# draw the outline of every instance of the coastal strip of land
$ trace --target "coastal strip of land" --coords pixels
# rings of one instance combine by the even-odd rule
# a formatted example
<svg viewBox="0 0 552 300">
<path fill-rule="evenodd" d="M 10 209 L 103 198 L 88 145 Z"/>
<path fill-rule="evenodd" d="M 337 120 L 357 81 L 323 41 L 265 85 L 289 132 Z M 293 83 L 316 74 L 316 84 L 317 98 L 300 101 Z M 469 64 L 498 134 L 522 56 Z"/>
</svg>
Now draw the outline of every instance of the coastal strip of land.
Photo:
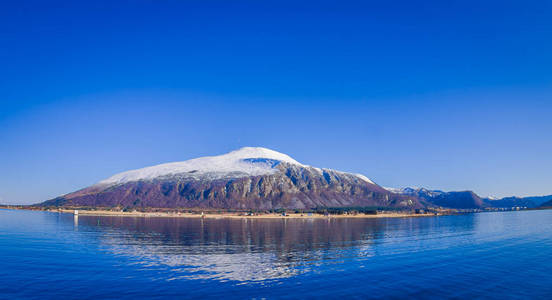
<svg viewBox="0 0 552 300">
<path fill-rule="evenodd" d="M 458 214 L 458 211 L 446 210 L 434 211 L 428 212 L 423 210 L 411 211 L 373 211 L 369 213 L 355 212 L 332 213 L 312 212 L 257 212 L 235 211 L 211 211 L 207 210 L 203 211 L 199 210 L 191 211 L 139 211 L 135 210 L 131 211 L 95 208 L 42 208 L 34 206 L 24 206 L 0 205 L 0 209 L 28 210 L 53 212 L 86 216 L 106 216 L 129 217 L 157 217 L 180 218 L 199 218 L 220 219 L 224 218 L 235 219 L 316 219 L 339 218 L 398 218 L 421 217 L 438 216 Z"/>
<path fill-rule="evenodd" d="M 329 214 L 303 213 L 261 213 L 257 214 L 253 213 L 235 213 L 231 212 L 225 213 L 200 213 L 178 212 L 144 212 L 134 211 L 130 212 L 103 210 L 82 210 L 61 209 L 57 210 L 48 210 L 54 212 L 67 213 L 88 216 L 110 216 L 133 217 L 165 217 L 200 218 L 219 219 L 224 218 L 237 219 L 241 219 L 245 218 L 250 219 L 316 219 L 339 218 L 395 218 L 418 217 L 423 217 L 441 215 L 445 215 L 445 213 L 424 213 L 396 212 L 383 212 L 375 214 Z"/>
</svg>

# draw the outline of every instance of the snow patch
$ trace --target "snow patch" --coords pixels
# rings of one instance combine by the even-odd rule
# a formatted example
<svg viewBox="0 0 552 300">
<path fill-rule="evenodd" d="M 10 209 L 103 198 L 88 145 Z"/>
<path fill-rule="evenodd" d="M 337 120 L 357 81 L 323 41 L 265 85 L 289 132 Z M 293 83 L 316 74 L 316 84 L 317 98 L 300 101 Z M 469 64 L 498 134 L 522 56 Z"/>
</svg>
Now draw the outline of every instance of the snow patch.
<svg viewBox="0 0 552 300">
<path fill-rule="evenodd" d="M 386 190 L 393 193 L 400 194 L 401 194 L 403 189 L 399 188 L 386 187 L 382 187 Z"/>
<path fill-rule="evenodd" d="M 187 177 L 215 179 L 229 177 L 227 176 L 238 177 L 256 176 L 270 174 L 278 171 L 274 167 L 280 162 L 284 162 L 301 166 L 304 166 L 289 156 L 270 149 L 258 147 L 245 147 L 226 154 L 217 156 L 202 157 L 181 162 L 168 163 L 140 169 L 123 172 L 115 175 L 98 183 L 100 185 L 111 185 L 142 180 L 151 180 L 156 178 L 177 175 L 183 175 Z"/>
<path fill-rule="evenodd" d="M 302 167 L 310 167 L 322 174 L 323 169 L 306 166 L 302 164 L 285 154 L 265 148 L 257 147 L 246 147 L 233 151 L 223 155 L 203 157 L 180 162 L 167 163 L 135 170 L 123 172 L 101 181 L 96 185 L 100 186 L 109 185 L 109 186 L 144 180 L 152 180 L 160 178 L 175 177 L 199 180 L 214 180 L 226 178 L 238 178 L 273 174 L 280 171 L 277 166 L 283 162 Z M 371 184 L 376 184 L 367 177 L 361 174 L 355 174 L 335 171 L 339 173 L 351 175 Z"/>
<path fill-rule="evenodd" d="M 403 195 L 426 195 L 430 197 L 436 197 L 444 193 L 443 191 L 437 190 L 429 190 L 425 188 L 413 187 L 400 188 L 382 187 L 385 189 L 390 192 Z"/>
<path fill-rule="evenodd" d="M 355 176 L 371 184 L 375 184 L 374 182 L 367 177 L 361 174 L 352 174 Z"/>
</svg>

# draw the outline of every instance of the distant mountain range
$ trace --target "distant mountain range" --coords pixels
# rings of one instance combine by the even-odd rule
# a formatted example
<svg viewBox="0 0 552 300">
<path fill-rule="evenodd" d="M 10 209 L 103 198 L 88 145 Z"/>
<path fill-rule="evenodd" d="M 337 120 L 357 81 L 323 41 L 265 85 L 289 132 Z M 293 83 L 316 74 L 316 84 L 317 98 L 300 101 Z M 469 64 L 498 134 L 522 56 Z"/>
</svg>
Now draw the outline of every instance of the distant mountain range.
<svg viewBox="0 0 552 300">
<path fill-rule="evenodd" d="M 460 209 L 480 209 L 489 207 L 496 208 L 504 208 L 521 207 L 534 208 L 542 206 L 546 202 L 552 200 L 552 195 L 547 196 L 525 197 L 507 197 L 499 199 L 483 198 L 471 191 L 447 192 L 436 190 L 430 190 L 423 188 L 405 188 L 401 189 L 387 188 L 388 190 L 399 194 L 419 197 L 426 206 L 433 206 Z"/>
<path fill-rule="evenodd" d="M 43 207 L 87 207 L 110 208 L 115 207 L 132 209 L 155 208 L 267 210 L 284 208 L 289 209 L 308 209 L 324 207 L 369 207 L 409 209 L 439 207 L 461 209 L 469 209 L 519 207 L 535 208 L 552 199 L 552 196 L 519 198 L 511 197 L 495 200 L 480 197 L 472 191 L 446 192 L 421 188 L 408 188 L 398 189 L 381 187 L 363 175 L 355 174 L 303 165 L 287 155 L 269 149 L 257 147 L 246 147 L 223 155 L 198 158 L 182 162 L 170 163 L 119 173 L 92 186 L 37 204 Z"/>
</svg>

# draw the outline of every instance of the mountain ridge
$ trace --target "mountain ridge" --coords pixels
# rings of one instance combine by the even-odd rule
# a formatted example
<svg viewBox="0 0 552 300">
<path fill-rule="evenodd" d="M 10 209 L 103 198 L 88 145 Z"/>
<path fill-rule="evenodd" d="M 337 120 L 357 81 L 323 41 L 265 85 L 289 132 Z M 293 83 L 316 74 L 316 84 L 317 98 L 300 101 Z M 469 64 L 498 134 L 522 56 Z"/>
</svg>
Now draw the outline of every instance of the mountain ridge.
<svg viewBox="0 0 552 300">
<path fill-rule="evenodd" d="M 417 208 L 423 207 L 417 197 L 394 194 L 376 184 L 364 175 L 313 167 L 301 164 L 287 155 L 266 148 L 246 147 L 223 155 L 198 158 L 182 162 L 163 164 L 116 174 L 94 185 L 72 193 L 43 202 L 39 206 L 79 206 L 145 208 L 143 207 L 177 208 L 250 209 L 277 209 L 282 208 L 299 209 L 323 207 L 363 206 Z"/>
<path fill-rule="evenodd" d="M 431 190 L 424 188 L 414 188 L 408 187 L 406 188 L 386 188 L 386 189 L 400 194 L 416 196 L 426 201 L 431 205 L 449 208 L 464 209 L 504 208 L 520 207 L 535 208 L 541 206 L 544 202 L 552 200 L 552 195 L 544 196 L 514 197 L 506 197 L 498 199 L 487 197 L 482 197 L 471 191 L 452 191 L 446 192 L 439 190 Z"/>
</svg>

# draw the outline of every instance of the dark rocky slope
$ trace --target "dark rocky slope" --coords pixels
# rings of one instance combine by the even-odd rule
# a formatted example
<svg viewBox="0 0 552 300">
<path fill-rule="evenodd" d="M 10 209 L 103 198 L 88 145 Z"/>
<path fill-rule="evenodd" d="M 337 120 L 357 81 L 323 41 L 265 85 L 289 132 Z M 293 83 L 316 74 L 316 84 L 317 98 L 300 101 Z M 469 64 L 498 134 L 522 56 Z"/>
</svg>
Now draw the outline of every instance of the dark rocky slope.
<svg viewBox="0 0 552 300">
<path fill-rule="evenodd" d="M 542 208 L 552 208 L 552 200 L 548 201 L 544 203 L 543 203 L 539 206 Z"/>
<path fill-rule="evenodd" d="M 478 195 L 471 191 L 462 191 L 458 192 L 450 192 L 442 193 L 432 198 L 427 199 L 430 203 L 436 206 L 444 207 L 448 208 L 465 209 L 478 209 L 483 208 L 487 206 L 484 202 Z"/>
<path fill-rule="evenodd" d="M 458 192 L 454 191 L 450 192 L 445 192 L 438 190 L 430 190 L 423 188 L 405 188 L 401 189 L 391 189 L 402 195 L 408 195 L 417 197 L 428 207 L 438 207 L 460 209 L 479 209 L 487 206 L 485 202 L 478 195 L 471 191 L 462 191 Z"/>
</svg>

